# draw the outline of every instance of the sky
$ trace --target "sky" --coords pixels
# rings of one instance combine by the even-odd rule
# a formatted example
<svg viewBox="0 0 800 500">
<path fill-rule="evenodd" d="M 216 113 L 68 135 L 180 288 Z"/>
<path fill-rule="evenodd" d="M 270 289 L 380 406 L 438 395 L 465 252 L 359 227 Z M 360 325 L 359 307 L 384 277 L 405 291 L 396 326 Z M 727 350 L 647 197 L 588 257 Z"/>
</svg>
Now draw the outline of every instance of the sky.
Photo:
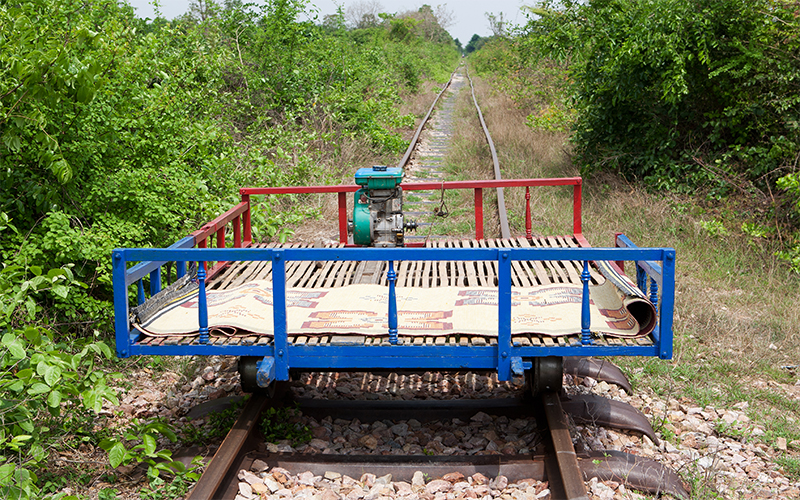
<svg viewBox="0 0 800 500">
<path fill-rule="evenodd" d="M 523 24 L 527 21 L 525 15 L 521 13 L 520 7 L 525 4 L 533 4 L 533 0 L 524 1 L 520 0 L 461 0 L 457 1 L 427 0 L 379 0 L 385 12 L 395 13 L 410 10 L 416 10 L 422 5 L 426 3 L 434 7 L 443 3 L 455 16 L 455 22 L 448 30 L 451 35 L 465 45 L 475 33 L 481 36 L 490 36 L 491 32 L 485 13 L 489 12 L 498 15 L 502 12 L 505 19 L 513 24 Z M 315 5 L 318 11 L 317 15 L 320 21 L 325 15 L 335 13 L 338 4 L 346 7 L 356 0 L 309 0 L 309 6 Z M 164 17 L 171 19 L 187 12 L 189 0 L 161 0 L 161 12 Z M 149 0 L 128 0 L 129 4 L 136 8 L 136 12 L 139 17 L 154 17 L 154 10 Z"/>
</svg>

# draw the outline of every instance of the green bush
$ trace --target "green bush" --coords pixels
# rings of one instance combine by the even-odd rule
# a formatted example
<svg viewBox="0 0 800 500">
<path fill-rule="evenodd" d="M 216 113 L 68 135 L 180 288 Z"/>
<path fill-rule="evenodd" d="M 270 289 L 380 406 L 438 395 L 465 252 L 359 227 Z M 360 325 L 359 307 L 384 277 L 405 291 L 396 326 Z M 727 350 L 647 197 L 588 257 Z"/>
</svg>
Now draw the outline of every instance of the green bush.
<svg viewBox="0 0 800 500">
<path fill-rule="evenodd" d="M 547 57 L 569 63 L 569 99 L 576 112 L 573 138 L 577 160 L 585 174 L 605 169 L 643 180 L 656 189 L 676 189 L 692 192 L 699 188 L 715 199 L 733 193 L 749 193 L 757 202 L 773 200 L 770 193 L 785 190 L 794 201 L 793 225 L 797 223 L 800 194 L 796 187 L 796 169 L 800 148 L 800 67 L 796 59 L 800 44 L 796 2 L 780 0 L 607 0 L 586 2 L 546 0 L 531 10 L 533 15 L 521 35 L 520 48 L 539 58 Z M 774 205 L 778 213 L 787 205 Z"/>
<path fill-rule="evenodd" d="M 308 3 L 303 0 L 272 0 L 261 6 L 231 2 L 222 7 L 210 2 L 202 20 L 187 15 L 171 23 L 161 18 L 148 23 L 134 16 L 131 7 L 109 0 L 54 2 L 35 0 L 23 6 L 0 6 L 0 207 L 20 232 L 0 232 L 0 251 L 3 261 L 57 267 L 70 263 L 77 279 L 89 285 L 83 292 L 48 300 L 47 315 L 83 334 L 110 326 L 110 250 L 116 247 L 164 246 L 178 240 L 238 201 L 238 188 L 244 185 L 284 185 L 323 182 L 328 165 L 320 164 L 316 148 L 349 136 L 366 137 L 378 153 L 400 153 L 406 145 L 397 129 L 412 126 L 415 117 L 399 115 L 400 92 L 415 90 L 424 77 L 441 78 L 459 57 L 452 43 L 431 43 L 413 31 L 408 39 L 394 40 L 388 26 L 349 31 L 334 29 L 299 20 Z M 261 213 L 255 233 L 261 237 L 285 238 L 285 221 L 307 214 L 298 203 L 284 209 L 289 214 Z"/>
</svg>

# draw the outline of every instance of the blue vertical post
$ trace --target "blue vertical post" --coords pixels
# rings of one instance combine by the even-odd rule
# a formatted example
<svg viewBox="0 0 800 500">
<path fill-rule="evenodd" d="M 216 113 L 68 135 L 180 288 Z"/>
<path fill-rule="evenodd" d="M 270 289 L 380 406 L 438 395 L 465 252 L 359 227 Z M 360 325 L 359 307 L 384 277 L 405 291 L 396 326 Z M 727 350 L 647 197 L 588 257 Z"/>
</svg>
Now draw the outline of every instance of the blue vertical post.
<svg viewBox="0 0 800 500">
<path fill-rule="evenodd" d="M 162 288 L 161 271 L 161 267 L 158 268 L 150 273 L 150 295 L 151 297 L 155 295 L 160 292 Z"/>
<path fill-rule="evenodd" d="M 659 357 L 662 359 L 672 359 L 673 337 L 672 326 L 674 309 L 675 291 L 675 261 L 676 257 L 674 249 L 669 249 L 665 253 L 662 263 L 663 267 L 662 272 L 662 285 L 661 306 L 659 314 L 658 328 L 659 336 L 658 340 L 659 350 Z"/>
<path fill-rule="evenodd" d="M 126 281 L 126 276 L 127 266 L 125 258 L 124 251 L 114 251 L 112 257 L 112 268 L 114 300 L 114 318 L 115 328 L 116 350 L 118 356 L 123 358 L 131 355 L 130 348 L 132 341 L 130 329 L 129 318 L 128 287 Z"/>
<path fill-rule="evenodd" d="M 649 299 L 653 304 L 656 308 L 657 311 L 658 307 L 658 285 L 655 279 L 650 278 L 650 294 Z"/>
<path fill-rule="evenodd" d="M 206 274 L 205 267 L 203 262 L 198 262 L 198 280 L 199 284 L 198 297 L 198 311 L 199 333 L 199 344 L 208 344 L 209 340 L 208 313 L 207 305 L 206 282 Z"/>
<path fill-rule="evenodd" d="M 591 345 L 591 320 L 590 303 L 589 284 L 591 277 L 588 267 L 589 265 L 588 261 L 584 261 L 583 270 L 580 277 L 583 284 L 581 319 L 581 345 Z"/>
<path fill-rule="evenodd" d="M 643 293 L 647 293 L 647 275 L 641 266 L 637 263 L 635 263 L 636 267 L 636 273 L 637 285 Z"/>
<path fill-rule="evenodd" d="M 511 379 L 511 357 L 512 352 L 511 337 L 511 310 L 512 306 L 511 275 L 511 259 L 508 251 L 500 251 L 498 255 L 498 348 L 498 379 L 501 381 L 507 381 Z"/>
<path fill-rule="evenodd" d="M 141 279 L 137 281 L 137 305 L 140 305 L 144 303 L 146 298 L 145 296 L 143 279 Z"/>
<path fill-rule="evenodd" d="M 286 275 L 285 260 L 283 254 L 284 250 L 272 250 L 273 317 L 274 325 L 274 342 L 275 376 L 276 380 L 289 380 L 289 374 L 288 338 L 286 288 Z"/>
<path fill-rule="evenodd" d="M 176 277 L 179 278 L 183 277 L 186 273 L 186 262 L 180 261 L 176 263 Z"/>
<path fill-rule="evenodd" d="M 389 267 L 387 275 L 387 279 L 389 284 L 389 300 L 388 321 L 389 329 L 388 329 L 390 344 L 394 345 L 398 345 L 398 316 L 396 298 L 396 273 L 394 269 L 394 264 L 392 260 L 388 261 Z"/>
</svg>

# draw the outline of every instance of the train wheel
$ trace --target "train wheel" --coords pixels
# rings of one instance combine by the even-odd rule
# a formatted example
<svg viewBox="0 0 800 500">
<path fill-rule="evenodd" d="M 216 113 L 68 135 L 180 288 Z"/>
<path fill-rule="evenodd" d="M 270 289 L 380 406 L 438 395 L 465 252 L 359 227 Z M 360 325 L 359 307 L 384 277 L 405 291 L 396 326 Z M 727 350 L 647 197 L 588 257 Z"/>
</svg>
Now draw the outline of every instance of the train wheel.
<svg viewBox="0 0 800 500">
<path fill-rule="evenodd" d="M 252 393 L 265 394 L 271 399 L 279 399 L 285 394 L 289 387 L 289 381 L 273 381 L 266 389 L 257 385 L 257 363 L 264 358 L 257 356 L 241 356 L 238 362 L 238 369 L 240 377 L 242 391 L 246 393 Z"/>
<path fill-rule="evenodd" d="M 532 369 L 526 372 L 528 385 L 533 396 L 537 396 L 544 392 L 560 391 L 563 384 L 563 358 L 552 356 L 550 357 L 538 357 L 533 359 L 533 364 Z"/>
</svg>

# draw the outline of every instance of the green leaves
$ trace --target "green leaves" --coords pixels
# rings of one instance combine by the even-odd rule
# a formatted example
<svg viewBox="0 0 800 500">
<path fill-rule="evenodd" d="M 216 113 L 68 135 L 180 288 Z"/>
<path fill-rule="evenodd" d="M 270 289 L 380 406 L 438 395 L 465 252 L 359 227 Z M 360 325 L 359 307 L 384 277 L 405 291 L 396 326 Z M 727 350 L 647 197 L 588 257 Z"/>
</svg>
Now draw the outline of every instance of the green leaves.
<svg viewBox="0 0 800 500">
<path fill-rule="evenodd" d="M 15 335 L 11 333 L 5 333 L 2 338 L 2 345 L 8 350 L 11 355 L 12 359 L 19 360 L 25 358 L 26 352 L 22 343 L 19 338 Z"/>
</svg>

